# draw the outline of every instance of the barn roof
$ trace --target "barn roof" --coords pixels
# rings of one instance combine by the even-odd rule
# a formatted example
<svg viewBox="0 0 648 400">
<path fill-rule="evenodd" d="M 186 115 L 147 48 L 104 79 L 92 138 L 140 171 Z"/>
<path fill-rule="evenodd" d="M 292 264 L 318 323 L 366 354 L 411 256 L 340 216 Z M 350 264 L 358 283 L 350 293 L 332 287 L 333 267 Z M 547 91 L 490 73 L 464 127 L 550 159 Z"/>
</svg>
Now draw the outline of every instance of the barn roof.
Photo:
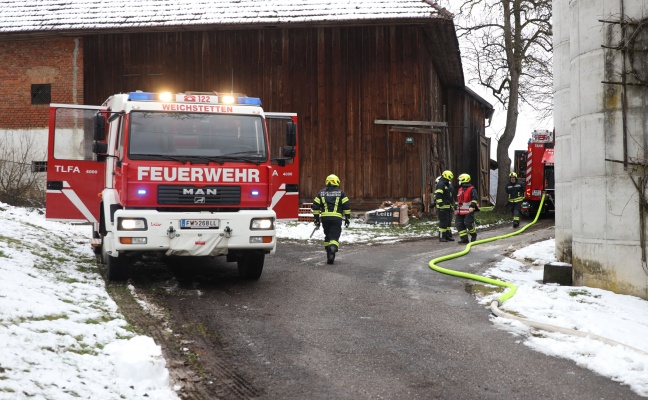
<svg viewBox="0 0 648 400">
<path fill-rule="evenodd" d="M 464 86 L 463 72 L 452 14 L 431 0 L 192 0 L 0 0 L 0 41 L 25 39 L 55 36 L 76 36 L 121 33 L 206 30 L 211 29 L 246 29 L 333 26 L 353 26 L 379 24 L 421 24 L 428 34 L 430 50 L 442 81 L 452 86 Z"/>
<path fill-rule="evenodd" d="M 215 26 L 232 28 L 240 27 L 279 25 L 327 24 L 344 25 L 352 23 L 393 20 L 427 20 L 440 18 L 451 19 L 452 14 L 429 0 L 218 0 L 10 0 L 0 0 L 0 34 L 24 34 L 41 32 L 62 33 L 68 32 L 117 30 L 122 32 L 150 28 L 196 29 Z"/>
</svg>

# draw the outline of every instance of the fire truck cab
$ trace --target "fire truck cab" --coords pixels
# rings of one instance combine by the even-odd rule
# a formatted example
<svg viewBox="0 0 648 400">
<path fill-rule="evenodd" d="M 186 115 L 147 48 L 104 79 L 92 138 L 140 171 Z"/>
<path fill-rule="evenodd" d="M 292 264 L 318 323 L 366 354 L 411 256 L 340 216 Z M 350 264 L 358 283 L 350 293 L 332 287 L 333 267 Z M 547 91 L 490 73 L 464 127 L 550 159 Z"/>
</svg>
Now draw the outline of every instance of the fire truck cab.
<svg viewBox="0 0 648 400">
<path fill-rule="evenodd" d="M 520 179 L 525 179 L 525 197 L 521 209 L 522 214 L 526 216 L 532 216 L 536 214 L 540 205 L 542 195 L 545 194 L 545 200 L 541 212 L 543 215 L 555 210 L 554 153 L 555 136 L 553 131 L 547 130 L 534 130 L 529 141 L 527 150 L 516 150 L 515 153 L 514 169 Z"/>
<path fill-rule="evenodd" d="M 92 223 L 91 245 L 106 267 L 108 280 L 123 280 L 127 278 L 129 265 L 143 255 L 155 255 L 180 265 L 191 257 L 226 256 L 228 261 L 237 261 L 240 278 L 254 280 L 261 276 L 265 254 L 273 254 L 276 248 L 275 219 L 297 219 L 298 195 L 297 115 L 293 113 L 265 113 L 259 99 L 240 95 L 220 95 L 214 92 L 155 93 L 138 91 L 110 96 L 101 106 L 50 104 L 46 218 L 54 220 Z M 286 135 L 277 132 L 281 125 Z"/>
</svg>

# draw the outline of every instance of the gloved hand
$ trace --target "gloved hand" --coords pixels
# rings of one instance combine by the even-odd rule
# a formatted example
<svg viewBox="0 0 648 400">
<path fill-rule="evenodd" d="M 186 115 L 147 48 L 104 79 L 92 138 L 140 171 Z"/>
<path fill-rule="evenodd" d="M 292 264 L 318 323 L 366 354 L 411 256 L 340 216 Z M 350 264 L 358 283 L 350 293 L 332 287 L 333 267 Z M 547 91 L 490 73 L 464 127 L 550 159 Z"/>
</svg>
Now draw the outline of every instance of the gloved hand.
<svg viewBox="0 0 648 400">
<path fill-rule="evenodd" d="M 475 209 L 474 207 L 469 207 L 469 212 L 472 213 L 476 210 Z"/>
<path fill-rule="evenodd" d="M 346 229 L 347 228 L 348 228 L 350 224 L 350 219 L 348 218 L 346 218 L 344 224 Z"/>
<path fill-rule="evenodd" d="M 315 215 L 314 218 L 314 222 L 316 229 L 319 229 L 320 227 L 320 217 L 319 215 Z"/>
<path fill-rule="evenodd" d="M 318 221 L 313 224 L 315 224 L 315 228 L 318 229 L 320 228 L 320 222 Z"/>
</svg>

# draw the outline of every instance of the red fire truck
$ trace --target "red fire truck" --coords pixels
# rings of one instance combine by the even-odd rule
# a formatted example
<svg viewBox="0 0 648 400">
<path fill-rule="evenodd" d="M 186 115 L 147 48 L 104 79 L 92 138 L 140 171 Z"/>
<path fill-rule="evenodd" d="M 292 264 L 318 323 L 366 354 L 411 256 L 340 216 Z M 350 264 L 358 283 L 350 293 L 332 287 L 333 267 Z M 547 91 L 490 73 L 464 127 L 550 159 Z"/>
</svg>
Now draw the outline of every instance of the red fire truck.
<svg viewBox="0 0 648 400">
<path fill-rule="evenodd" d="M 518 175 L 519 179 L 525 179 L 525 196 L 521 210 L 522 214 L 526 216 L 532 216 L 537 213 L 543 193 L 546 193 L 542 214 L 555 210 L 554 161 L 554 132 L 547 130 L 534 130 L 529 141 L 527 150 L 515 150 L 514 170 Z"/>
<path fill-rule="evenodd" d="M 46 217 L 52 220 L 92 223 L 91 245 L 106 267 L 108 280 L 123 280 L 127 278 L 129 265 L 143 255 L 155 255 L 179 265 L 190 256 L 226 256 L 228 262 L 236 261 L 241 278 L 255 280 L 261 276 L 266 254 L 273 254 L 276 248 L 275 219 L 298 219 L 298 184 L 297 115 L 293 113 L 269 113 L 262 110 L 260 99 L 235 94 L 223 95 L 213 92 L 155 93 L 138 91 L 110 96 L 101 106 L 50 104 Z"/>
</svg>

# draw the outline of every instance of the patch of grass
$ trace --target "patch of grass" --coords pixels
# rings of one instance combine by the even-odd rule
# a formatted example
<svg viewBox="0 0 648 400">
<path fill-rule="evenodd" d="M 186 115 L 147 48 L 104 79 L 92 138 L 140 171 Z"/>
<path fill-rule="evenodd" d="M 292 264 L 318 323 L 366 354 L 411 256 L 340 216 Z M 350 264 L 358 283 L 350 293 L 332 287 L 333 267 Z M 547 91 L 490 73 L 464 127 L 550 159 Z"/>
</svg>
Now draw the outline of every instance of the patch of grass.
<svg viewBox="0 0 648 400">
<path fill-rule="evenodd" d="M 9 258 L 9 256 L 1 250 L 0 251 L 0 257 Z"/>
<path fill-rule="evenodd" d="M 22 243 L 20 240 L 2 235 L 0 235 L 0 241 L 10 244 L 18 245 L 22 245 Z"/>
<path fill-rule="evenodd" d="M 88 319 L 84 321 L 87 324 L 98 325 L 102 323 L 102 321 L 95 319 Z"/>
<path fill-rule="evenodd" d="M 50 315 L 47 315 L 39 317 L 24 318 L 25 321 L 52 321 L 62 319 L 68 319 L 68 316 L 63 314 L 54 314 Z"/>
<path fill-rule="evenodd" d="M 481 295 L 482 297 L 486 297 L 495 294 L 500 294 L 503 292 L 503 288 L 497 286 L 478 283 L 479 284 L 473 284 L 470 286 L 471 294 L 476 295 Z"/>
</svg>

